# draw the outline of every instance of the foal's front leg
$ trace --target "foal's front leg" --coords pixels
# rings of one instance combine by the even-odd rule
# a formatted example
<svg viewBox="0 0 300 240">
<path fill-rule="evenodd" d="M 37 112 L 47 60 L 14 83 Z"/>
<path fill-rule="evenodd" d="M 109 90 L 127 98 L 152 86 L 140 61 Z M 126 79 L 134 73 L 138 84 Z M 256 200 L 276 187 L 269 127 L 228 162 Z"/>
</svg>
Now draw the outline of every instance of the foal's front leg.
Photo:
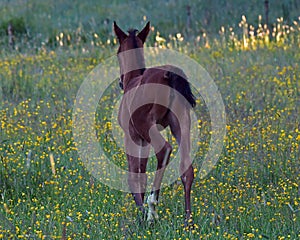
<svg viewBox="0 0 300 240">
<path fill-rule="evenodd" d="M 141 140 L 140 145 L 136 145 L 132 142 L 127 141 L 129 140 L 125 136 L 125 143 L 127 151 L 128 168 L 129 168 L 128 178 L 128 182 L 129 188 L 134 198 L 136 204 L 139 209 L 144 213 L 144 198 L 146 190 L 147 181 L 146 170 L 150 146 Z M 136 147 L 136 149 L 129 149 L 129 147 Z M 129 153 L 134 153 L 135 156 L 131 156 Z"/>
</svg>

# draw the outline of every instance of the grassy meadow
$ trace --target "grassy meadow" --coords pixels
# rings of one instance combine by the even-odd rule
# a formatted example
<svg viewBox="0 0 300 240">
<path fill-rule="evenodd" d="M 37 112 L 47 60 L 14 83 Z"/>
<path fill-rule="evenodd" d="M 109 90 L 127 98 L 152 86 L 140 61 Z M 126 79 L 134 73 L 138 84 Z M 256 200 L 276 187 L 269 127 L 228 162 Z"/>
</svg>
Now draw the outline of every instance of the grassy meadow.
<svg viewBox="0 0 300 240">
<path fill-rule="evenodd" d="M 296 239 L 300 238 L 300 45 L 300 3 L 296 0 L 269 0 L 268 27 L 266 22 L 264 1 L 221 0 L 206 1 L 160 0 L 158 4 L 143 0 L 139 1 L 101 0 L 74 1 L 2 0 L 0 4 L 0 219 L 0 239 Z M 140 224 L 136 220 L 138 214 L 131 195 L 107 187 L 87 171 L 78 154 L 72 133 L 72 111 L 78 89 L 88 73 L 118 51 L 112 30 L 113 19 L 124 29 L 131 27 L 140 28 L 150 19 L 153 29 L 146 45 L 175 50 L 185 54 L 195 60 L 208 71 L 218 87 L 226 108 L 226 137 L 219 161 L 205 178 L 199 178 L 199 171 L 209 143 L 210 121 L 203 102 L 199 98 L 197 111 L 203 111 L 203 117 L 199 121 L 200 135 L 198 141 L 199 149 L 194 164 L 196 171 L 192 194 L 194 229 L 184 229 L 184 202 L 182 185 L 177 183 L 162 190 L 158 208 L 160 219 L 152 225 Z M 109 98 L 97 116 L 97 130 L 100 136 L 111 135 L 113 119 L 108 118 L 114 99 Z M 124 153 L 112 142 L 100 137 L 99 143 L 125 170 L 127 165 Z M 9 44 L 7 29 L 10 22 L 14 28 L 13 43 Z M 189 5 L 190 15 L 186 12 Z"/>
</svg>

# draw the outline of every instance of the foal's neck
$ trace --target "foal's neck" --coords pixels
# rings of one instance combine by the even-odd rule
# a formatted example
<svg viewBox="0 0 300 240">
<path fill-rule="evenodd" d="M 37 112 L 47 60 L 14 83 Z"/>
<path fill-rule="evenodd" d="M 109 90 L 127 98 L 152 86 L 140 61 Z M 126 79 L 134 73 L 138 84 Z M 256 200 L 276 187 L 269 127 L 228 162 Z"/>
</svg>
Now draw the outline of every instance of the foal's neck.
<svg viewBox="0 0 300 240">
<path fill-rule="evenodd" d="M 130 50 L 126 53 L 119 56 L 121 71 L 122 80 L 124 89 L 126 89 L 126 87 L 129 83 L 132 80 L 137 77 L 142 76 L 146 68 L 145 63 L 144 57 L 143 50 L 142 48 L 136 48 L 138 49 Z"/>
</svg>

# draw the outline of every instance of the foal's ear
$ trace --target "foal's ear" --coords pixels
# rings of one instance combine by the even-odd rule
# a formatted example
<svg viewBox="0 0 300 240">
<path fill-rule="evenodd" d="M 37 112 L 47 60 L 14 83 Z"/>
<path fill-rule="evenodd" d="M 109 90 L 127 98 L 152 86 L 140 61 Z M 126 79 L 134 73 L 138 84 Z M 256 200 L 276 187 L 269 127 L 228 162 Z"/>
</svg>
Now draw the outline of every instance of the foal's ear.
<svg viewBox="0 0 300 240">
<path fill-rule="evenodd" d="M 118 39 L 120 44 L 121 44 L 126 37 L 127 37 L 126 33 L 123 32 L 116 23 L 114 20 L 114 26 L 113 24 L 115 35 L 116 35 Z"/>
<path fill-rule="evenodd" d="M 150 29 L 150 22 L 148 22 L 144 28 L 139 32 L 137 36 L 141 39 L 143 43 L 144 43 L 149 33 Z"/>
</svg>

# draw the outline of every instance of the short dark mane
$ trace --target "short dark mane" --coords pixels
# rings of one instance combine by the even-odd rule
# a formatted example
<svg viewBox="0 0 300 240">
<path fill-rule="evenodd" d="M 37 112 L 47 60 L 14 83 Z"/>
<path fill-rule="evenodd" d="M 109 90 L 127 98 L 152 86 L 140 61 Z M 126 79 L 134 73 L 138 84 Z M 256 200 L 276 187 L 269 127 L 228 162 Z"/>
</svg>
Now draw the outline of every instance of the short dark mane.
<svg viewBox="0 0 300 240">
<path fill-rule="evenodd" d="M 128 30 L 129 35 L 131 36 L 132 35 L 136 36 L 136 33 L 139 32 L 137 29 L 134 29 L 132 28 Z"/>
<path fill-rule="evenodd" d="M 130 36 L 128 37 L 133 39 L 134 48 L 138 48 L 138 46 L 136 40 L 136 33 L 139 32 L 137 29 L 129 29 L 128 31 L 129 35 Z"/>
</svg>

